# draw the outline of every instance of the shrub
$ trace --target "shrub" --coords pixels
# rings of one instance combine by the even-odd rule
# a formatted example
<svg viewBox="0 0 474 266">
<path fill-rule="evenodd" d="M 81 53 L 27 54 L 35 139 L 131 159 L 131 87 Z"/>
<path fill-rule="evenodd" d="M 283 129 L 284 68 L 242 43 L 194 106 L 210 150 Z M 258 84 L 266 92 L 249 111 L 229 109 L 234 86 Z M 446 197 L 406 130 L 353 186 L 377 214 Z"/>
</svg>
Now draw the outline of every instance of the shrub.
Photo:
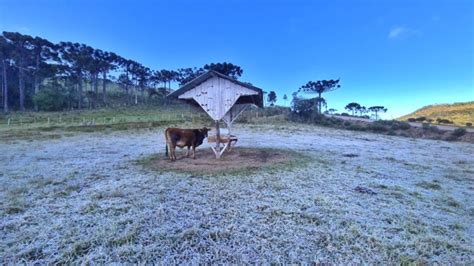
<svg viewBox="0 0 474 266">
<path fill-rule="evenodd" d="M 342 116 L 350 116 L 350 114 L 344 112 L 344 113 L 339 114 Z"/>
<path fill-rule="evenodd" d="M 458 128 L 454 130 L 451 134 L 452 136 L 457 137 L 457 138 L 462 136 L 466 134 L 466 130 L 463 128 Z"/>
<path fill-rule="evenodd" d="M 407 121 L 410 122 L 416 122 L 417 121 L 416 118 L 408 118 Z"/>
<path fill-rule="evenodd" d="M 437 118 L 436 120 L 438 124 L 453 124 L 453 122 L 447 119 L 445 119 Z"/>
<path fill-rule="evenodd" d="M 360 131 L 365 131 L 366 129 L 366 128 L 357 124 L 353 124 L 348 127 L 349 130 Z"/>
<path fill-rule="evenodd" d="M 426 120 L 426 117 L 422 117 L 424 116 L 420 117 L 419 117 L 415 119 L 417 122 L 422 122 Z"/>
<path fill-rule="evenodd" d="M 466 124 L 467 127 L 472 127 L 472 123 L 469 122 L 467 123 Z"/>
<path fill-rule="evenodd" d="M 367 129 L 372 131 L 375 132 L 385 132 L 389 130 L 387 126 L 383 125 L 384 124 L 373 122 L 375 123 L 370 124 L 367 128 Z"/>
<path fill-rule="evenodd" d="M 409 123 L 403 122 L 399 122 L 398 124 L 400 129 L 403 130 L 407 130 L 411 128 L 411 125 Z"/>
<path fill-rule="evenodd" d="M 422 126 L 422 128 L 423 130 L 435 133 L 439 133 L 441 131 L 435 126 L 431 126 L 431 125 L 427 123 L 423 123 Z"/>
<path fill-rule="evenodd" d="M 334 124 L 339 126 L 343 124 L 344 121 L 342 119 L 332 118 L 330 119 L 333 123 Z"/>
<path fill-rule="evenodd" d="M 352 126 L 350 125 L 352 124 L 348 121 L 346 121 L 342 124 L 346 127 Z"/>
<path fill-rule="evenodd" d="M 395 131 L 391 129 L 392 130 L 388 130 L 390 131 L 386 134 L 392 136 L 393 136 L 397 135 Z"/>
<path fill-rule="evenodd" d="M 447 136 L 445 140 L 448 141 L 455 141 L 459 138 L 451 134 L 450 136 L 449 134 L 448 138 Z"/>
<path fill-rule="evenodd" d="M 33 96 L 33 100 L 40 110 L 49 111 L 55 111 L 62 110 L 65 106 L 65 99 L 66 99 L 65 95 L 61 92 L 60 85 L 56 83 L 51 83 L 44 88 L 40 90 L 37 94 Z"/>
<path fill-rule="evenodd" d="M 396 130 L 400 129 L 400 127 L 399 123 L 395 123 L 391 125 L 390 130 Z"/>
</svg>

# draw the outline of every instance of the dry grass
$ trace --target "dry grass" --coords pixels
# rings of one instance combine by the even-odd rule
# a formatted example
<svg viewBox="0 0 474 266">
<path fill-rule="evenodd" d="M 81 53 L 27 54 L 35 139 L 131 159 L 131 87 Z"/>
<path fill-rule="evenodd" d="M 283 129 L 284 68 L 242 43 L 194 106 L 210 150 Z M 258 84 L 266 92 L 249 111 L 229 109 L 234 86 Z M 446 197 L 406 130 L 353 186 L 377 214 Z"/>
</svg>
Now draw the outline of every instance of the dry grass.
<svg viewBox="0 0 474 266">
<path fill-rule="evenodd" d="M 399 120 L 406 120 L 409 118 L 414 118 L 423 117 L 430 118 L 434 120 L 438 118 L 447 119 L 454 122 L 455 125 L 464 126 L 468 123 L 474 123 L 474 102 L 463 102 L 465 103 L 446 104 L 432 105 L 421 108 L 412 113 L 399 118 Z"/>
<path fill-rule="evenodd" d="M 54 264 L 89 263 L 93 264 L 155 262 L 164 264 L 295 263 L 366 264 L 472 264 L 474 253 L 472 243 L 474 209 L 472 205 L 474 150 L 473 144 L 418 140 L 308 126 L 282 125 L 236 128 L 234 133 L 239 136 L 238 147 L 251 146 L 258 149 L 278 149 L 310 157 L 304 165 L 287 167 L 268 166 L 258 171 L 246 171 L 221 175 L 210 174 L 191 177 L 189 173 L 151 169 L 136 164 L 137 160 L 148 158 L 165 150 L 162 130 L 146 130 L 80 134 L 55 140 L 0 142 L 0 202 L 0 262 L 5 263 Z M 198 155 L 210 147 L 206 144 L 198 148 Z"/>
</svg>

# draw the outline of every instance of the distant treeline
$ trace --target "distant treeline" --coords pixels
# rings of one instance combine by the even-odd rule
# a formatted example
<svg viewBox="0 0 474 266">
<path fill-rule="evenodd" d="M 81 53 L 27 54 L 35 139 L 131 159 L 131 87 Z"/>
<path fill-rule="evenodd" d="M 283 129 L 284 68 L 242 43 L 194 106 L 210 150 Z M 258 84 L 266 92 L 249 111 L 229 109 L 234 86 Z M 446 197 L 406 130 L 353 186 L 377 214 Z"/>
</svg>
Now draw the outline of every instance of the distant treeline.
<svg viewBox="0 0 474 266">
<path fill-rule="evenodd" d="M 172 82 L 176 82 L 182 85 L 208 70 L 214 70 L 237 79 L 243 74 L 243 69 L 231 63 L 211 63 L 199 68 L 194 67 L 182 68 L 175 70 L 153 70 L 133 60 L 125 58 L 115 53 L 94 48 L 85 44 L 69 42 L 53 43 L 45 39 L 22 34 L 15 32 L 3 32 L 0 36 L 0 59 L 1 97 L 0 107 L 6 112 L 10 110 L 62 110 L 69 109 L 94 108 L 108 105 L 108 91 L 112 86 L 120 89 L 122 104 L 135 105 L 146 102 L 149 98 L 157 96 L 162 97 L 168 93 Z"/>
</svg>

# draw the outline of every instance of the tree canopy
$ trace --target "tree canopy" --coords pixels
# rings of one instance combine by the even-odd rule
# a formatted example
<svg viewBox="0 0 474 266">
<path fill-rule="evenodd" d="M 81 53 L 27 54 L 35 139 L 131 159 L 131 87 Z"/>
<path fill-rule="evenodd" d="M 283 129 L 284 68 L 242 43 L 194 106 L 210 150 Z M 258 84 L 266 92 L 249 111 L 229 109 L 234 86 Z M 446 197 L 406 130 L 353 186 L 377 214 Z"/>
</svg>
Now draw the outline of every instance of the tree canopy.
<svg viewBox="0 0 474 266">
<path fill-rule="evenodd" d="M 326 105 L 326 101 L 325 100 L 322 96 L 323 93 L 331 91 L 340 88 L 339 82 L 340 80 L 339 79 L 335 80 L 330 79 L 332 80 L 327 80 L 309 81 L 304 85 L 299 88 L 298 93 L 313 94 L 317 94 L 318 101 L 317 99 L 316 101 L 316 105 L 318 113 L 322 113 L 322 106 Z"/>
<path fill-rule="evenodd" d="M 378 119 L 378 113 L 383 112 L 385 113 L 387 110 L 388 109 L 383 106 L 373 106 L 368 108 L 369 111 L 373 112 L 376 120 Z"/>
<path fill-rule="evenodd" d="M 269 95 L 268 93 L 268 98 L 267 100 L 270 104 L 270 106 L 274 106 L 274 105 L 277 100 L 277 96 L 275 92 L 276 91 L 270 91 Z"/>
<path fill-rule="evenodd" d="M 353 113 L 351 114 L 354 116 L 356 111 L 360 109 L 361 107 L 360 103 L 352 102 L 348 104 L 345 107 L 346 110 Z"/>
</svg>

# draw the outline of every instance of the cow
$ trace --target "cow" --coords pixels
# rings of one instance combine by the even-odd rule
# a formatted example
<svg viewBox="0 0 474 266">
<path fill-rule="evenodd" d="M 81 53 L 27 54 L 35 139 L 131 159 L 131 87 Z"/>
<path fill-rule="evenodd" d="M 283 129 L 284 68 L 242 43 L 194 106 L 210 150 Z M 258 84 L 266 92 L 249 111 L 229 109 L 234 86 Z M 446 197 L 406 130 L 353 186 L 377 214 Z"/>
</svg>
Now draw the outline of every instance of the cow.
<svg viewBox="0 0 474 266">
<path fill-rule="evenodd" d="M 208 135 L 209 130 L 205 127 L 201 129 L 188 129 L 172 128 L 168 128 L 165 130 L 166 148 L 166 156 L 172 161 L 176 160 L 175 150 L 177 146 L 181 148 L 187 147 L 187 157 L 189 157 L 190 149 L 192 147 L 193 155 L 193 159 L 196 159 L 195 152 L 195 148 L 201 145 L 203 141 Z M 168 153 L 168 146 L 169 148 L 169 156 Z"/>
</svg>

